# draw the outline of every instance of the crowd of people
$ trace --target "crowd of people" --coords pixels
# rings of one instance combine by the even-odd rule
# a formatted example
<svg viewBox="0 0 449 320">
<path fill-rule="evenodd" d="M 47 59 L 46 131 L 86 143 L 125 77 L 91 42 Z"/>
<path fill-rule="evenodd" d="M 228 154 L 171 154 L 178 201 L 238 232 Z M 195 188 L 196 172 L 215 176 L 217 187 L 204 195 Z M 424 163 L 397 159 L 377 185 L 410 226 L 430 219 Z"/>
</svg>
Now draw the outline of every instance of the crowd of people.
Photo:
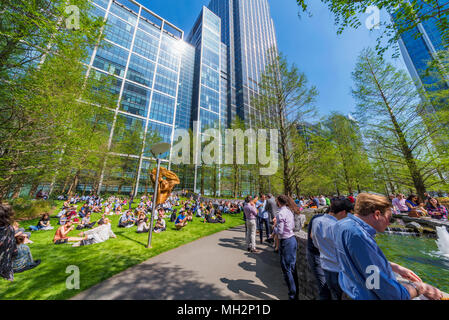
<svg viewBox="0 0 449 320">
<path fill-rule="evenodd" d="M 406 300 L 421 296 L 437 300 L 443 297 L 442 292 L 430 285 L 425 283 L 412 271 L 395 263 L 388 261 L 384 254 L 375 241 L 375 235 L 385 231 L 397 209 L 396 202 L 378 194 L 360 193 L 353 203 L 350 199 L 340 199 L 332 201 L 327 213 L 315 215 L 309 223 L 308 228 L 307 261 L 315 277 L 319 290 L 319 299 L 326 300 Z M 414 202 L 417 197 L 410 197 Z M 404 212 L 411 212 L 404 207 Z"/>
<path fill-rule="evenodd" d="M 53 244 L 58 245 L 69 243 L 74 247 L 84 246 L 104 242 L 116 236 L 112 230 L 112 216 L 119 216 L 117 228 L 135 228 L 136 233 L 148 233 L 151 228 L 151 215 L 153 211 L 153 203 L 151 198 L 143 195 L 135 207 L 133 198 L 123 198 L 112 196 L 105 199 L 95 195 L 83 196 L 76 195 L 67 198 L 62 196 L 58 198 L 64 201 L 60 210 L 53 218 L 57 219 L 57 227 L 52 226 L 49 213 L 43 213 L 36 225 L 30 225 L 27 230 L 19 226 L 18 222 L 13 220 L 13 213 L 11 207 L 7 205 L 0 205 L 0 249 L 2 253 L 0 261 L 0 276 L 12 281 L 14 273 L 22 272 L 37 267 L 41 261 L 33 259 L 28 243 L 32 244 L 31 236 L 33 231 L 48 231 L 56 228 L 53 238 Z M 172 194 L 165 202 L 155 206 L 153 230 L 156 234 L 167 230 L 166 220 L 173 222 L 175 230 L 182 230 L 191 222 L 196 219 L 202 223 L 226 223 L 223 214 L 237 214 L 243 210 L 242 202 L 228 200 L 210 200 L 192 196 L 185 200 L 181 200 L 177 195 Z M 96 221 L 91 220 L 94 213 L 101 214 L 101 218 Z M 74 230 L 80 231 L 76 237 L 69 234 Z"/>
<path fill-rule="evenodd" d="M 171 195 L 165 203 L 157 205 L 154 211 L 154 233 L 164 232 L 167 227 L 166 218 L 174 223 L 174 230 L 181 230 L 187 227 L 189 222 L 198 219 L 203 223 L 226 223 L 223 214 L 244 213 L 247 249 L 251 253 L 258 253 L 256 238 L 258 233 L 260 243 L 265 242 L 273 246 L 275 252 L 279 253 L 281 269 L 288 288 L 289 300 L 298 299 L 298 276 L 296 268 L 297 244 L 295 233 L 304 227 L 307 218 L 301 212 L 306 209 L 325 208 L 327 213 L 315 214 L 308 224 L 307 261 L 319 289 L 319 298 L 323 300 L 411 299 L 422 295 L 430 299 L 441 299 L 443 294 L 436 288 L 423 282 L 413 271 L 387 260 L 375 240 L 375 233 L 384 232 L 395 214 L 414 214 L 447 220 L 447 209 L 427 193 L 424 201 L 418 201 L 418 197 L 412 194 L 407 198 L 402 194 L 392 195 L 388 198 L 377 194 L 362 193 L 355 196 L 322 196 L 292 198 L 285 195 L 275 197 L 271 194 L 261 194 L 255 197 L 249 196 L 244 200 L 213 200 L 191 195 L 188 199 L 182 200 L 176 195 Z M 136 233 L 148 233 L 151 229 L 151 216 L 154 205 L 148 196 L 141 197 L 137 206 L 133 209 L 134 198 L 123 199 L 114 196 L 104 199 L 97 196 L 75 196 L 65 200 L 57 216 L 59 225 L 53 237 L 53 243 L 57 245 L 73 242 L 72 247 L 91 245 L 117 237 L 112 230 L 110 216 L 119 215 L 117 228 L 136 228 Z M 28 245 L 34 242 L 30 239 L 32 234 L 12 220 L 12 207 L 0 205 L 0 243 L 2 255 L 0 262 L 0 276 L 12 281 L 14 274 L 35 268 L 42 261 L 34 260 Z M 29 227 L 29 231 L 52 230 L 49 213 L 44 213 L 36 225 Z M 101 214 L 99 221 L 90 221 L 93 213 Z M 81 231 L 76 238 L 68 235 L 74 229 Z M 374 276 L 376 280 L 372 286 L 368 280 Z M 397 281 L 396 275 L 402 279 Z"/>
<path fill-rule="evenodd" d="M 412 271 L 393 262 L 389 262 L 375 241 L 375 234 L 384 232 L 394 214 L 409 213 L 420 208 L 426 208 L 426 213 L 438 219 L 444 219 L 447 215 L 447 209 L 427 194 L 424 203 L 418 204 L 416 195 L 411 195 L 406 202 L 405 197 L 399 195 L 388 198 L 377 194 L 360 193 L 356 198 L 352 193 L 348 196 L 318 196 L 306 198 L 300 197 L 294 200 L 288 196 L 282 195 L 275 198 L 271 194 L 254 197 L 248 196 L 245 200 L 244 210 L 246 222 L 246 239 L 248 252 L 255 253 L 260 252 L 256 248 L 256 235 L 258 231 L 261 244 L 264 232 L 267 243 L 273 243 L 275 253 L 279 251 L 281 268 L 288 288 L 288 295 L 291 300 L 298 299 L 298 280 L 296 266 L 297 243 L 294 233 L 305 225 L 305 215 L 300 213 L 306 208 L 325 208 L 327 213 L 314 214 L 308 224 L 307 261 L 319 290 L 318 295 L 321 300 L 364 300 L 383 299 L 404 300 L 423 296 L 429 299 L 442 299 L 442 294 L 437 288 L 425 283 Z M 374 284 L 370 285 L 370 276 L 375 278 Z M 397 206 L 405 202 L 404 207 Z M 401 280 L 396 280 L 398 274 Z"/>
<path fill-rule="evenodd" d="M 411 194 L 407 197 L 403 194 L 399 193 L 395 195 L 393 194 L 389 195 L 393 205 L 393 214 L 407 214 L 411 216 L 418 217 L 428 217 L 441 220 L 448 220 L 448 210 L 445 206 L 441 205 L 438 199 L 434 197 L 431 197 L 428 193 L 424 193 L 424 197 L 423 201 L 419 201 L 419 197 L 415 194 Z"/>
</svg>

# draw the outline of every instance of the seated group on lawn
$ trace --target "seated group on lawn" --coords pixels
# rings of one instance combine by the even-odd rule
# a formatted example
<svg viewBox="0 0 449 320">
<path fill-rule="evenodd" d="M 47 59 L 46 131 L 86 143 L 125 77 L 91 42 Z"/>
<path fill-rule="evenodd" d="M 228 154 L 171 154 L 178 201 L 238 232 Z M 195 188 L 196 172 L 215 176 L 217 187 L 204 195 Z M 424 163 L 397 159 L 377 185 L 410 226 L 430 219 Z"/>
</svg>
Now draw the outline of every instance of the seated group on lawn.
<svg viewBox="0 0 449 320">
<path fill-rule="evenodd" d="M 133 199 L 123 199 L 113 196 L 105 200 L 97 196 L 74 196 L 64 201 L 61 209 L 54 218 L 58 218 L 58 224 L 52 242 L 57 245 L 71 243 L 73 247 L 82 246 L 103 242 L 111 238 L 117 238 L 111 227 L 111 220 L 106 216 L 115 215 L 120 215 L 118 227 L 123 228 L 136 227 L 136 233 L 148 233 L 150 229 L 152 208 L 153 204 L 150 197 L 146 196 L 141 197 L 136 209 L 132 209 Z M 243 207 L 242 202 L 236 201 L 197 199 L 191 198 L 187 200 L 181 201 L 178 196 L 171 195 L 164 203 L 157 206 L 154 216 L 154 233 L 166 231 L 167 227 L 165 219 L 170 219 L 177 231 L 183 229 L 197 217 L 204 223 L 225 223 L 222 213 L 234 214 L 241 212 Z M 0 250 L 3 254 L 0 264 L 0 276 L 12 281 L 14 273 L 22 272 L 33 268 L 39 265 L 41 261 L 33 259 L 30 248 L 26 245 L 34 242 L 30 239 L 33 232 L 28 232 L 17 223 L 12 220 L 12 209 L 8 206 L 0 205 Z M 42 231 L 53 230 L 48 213 L 44 213 L 36 225 L 29 226 L 30 231 Z M 92 213 L 102 213 L 101 218 L 97 221 L 91 221 Z M 82 231 L 76 236 L 68 236 L 74 230 Z M 84 202 L 80 207 L 79 202 Z M 175 207 L 180 207 L 179 212 Z"/>
</svg>

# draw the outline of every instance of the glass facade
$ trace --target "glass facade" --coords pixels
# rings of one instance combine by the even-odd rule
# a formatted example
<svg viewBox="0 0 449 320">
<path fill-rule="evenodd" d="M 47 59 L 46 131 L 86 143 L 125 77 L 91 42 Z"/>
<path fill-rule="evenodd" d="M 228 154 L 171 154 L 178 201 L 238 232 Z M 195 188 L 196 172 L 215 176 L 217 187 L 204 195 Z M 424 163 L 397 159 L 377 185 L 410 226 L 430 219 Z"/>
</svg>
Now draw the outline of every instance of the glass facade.
<svg viewBox="0 0 449 320">
<path fill-rule="evenodd" d="M 149 147 L 160 140 L 172 144 L 174 128 L 193 129 L 194 120 L 199 123 L 198 130 L 193 132 L 203 142 L 209 138 L 202 133 L 209 128 L 226 129 L 237 115 L 250 122 L 249 114 L 252 110 L 249 99 L 257 93 L 257 82 L 266 65 L 266 52 L 276 45 L 273 23 L 270 17 L 267 0 L 212 0 L 208 6 L 203 8 L 186 41 L 183 31 L 149 10 L 134 0 L 91 0 L 93 6 L 90 15 L 105 18 L 107 25 L 104 30 L 105 39 L 100 47 L 91 48 L 91 57 L 85 61 L 88 75 L 94 73 L 100 76 L 110 75 L 115 79 L 113 91 L 118 97 L 117 106 L 111 109 L 115 116 L 110 126 L 109 157 L 101 174 L 100 189 L 104 192 L 131 192 L 135 194 L 150 190 L 148 170 L 155 164 Z M 201 168 L 180 165 L 173 169 L 183 171 L 180 188 L 197 189 L 197 181 L 219 184 L 220 172 L 212 179 L 209 173 L 218 171 Z M 164 166 L 171 167 L 171 152 L 162 155 Z M 124 162 L 118 165 L 120 159 Z M 117 166 L 122 166 L 121 172 Z"/>
<path fill-rule="evenodd" d="M 177 115 L 181 118 L 179 122 L 186 126 L 190 125 L 190 116 L 186 110 L 189 94 L 184 88 L 181 111 L 177 114 L 178 92 L 180 85 L 181 62 L 184 58 L 184 51 L 190 59 L 192 51 L 184 50 L 183 31 L 177 28 L 142 6 L 138 2 L 130 0 L 94 0 L 91 15 L 104 17 L 108 23 L 104 30 L 105 38 L 101 47 L 92 50 L 92 57 L 89 61 L 88 73 L 94 72 L 112 75 L 117 81 L 114 91 L 119 97 L 116 108 L 114 122 L 110 127 L 110 142 L 108 147 L 112 157 L 105 166 L 100 184 L 107 180 L 108 186 L 100 186 L 102 190 L 126 193 L 132 191 L 142 191 L 141 180 L 147 181 L 147 168 L 152 159 L 150 148 L 153 143 L 160 141 L 171 143 Z M 120 174 L 107 166 L 117 166 L 116 159 L 122 159 L 120 166 L 128 165 Z M 161 156 L 169 166 L 170 152 Z M 193 75 L 193 64 L 188 71 L 183 68 L 183 78 L 189 70 Z"/>
<path fill-rule="evenodd" d="M 429 62 L 433 60 L 434 55 L 438 51 L 444 50 L 442 35 L 438 27 L 435 19 L 429 19 L 419 24 L 418 26 L 403 34 L 399 42 L 400 48 L 406 65 L 412 77 L 417 83 L 432 86 L 441 81 L 441 78 L 436 78 L 432 76 L 424 75 Z M 449 0 L 444 0 L 439 3 L 440 7 L 449 8 Z M 418 4 L 422 4 L 424 8 L 431 8 L 421 0 L 418 0 Z M 446 83 L 444 87 L 448 88 L 448 83 Z M 428 90 L 432 90 L 432 88 L 428 86 Z"/>
<path fill-rule="evenodd" d="M 271 18 L 268 0 L 211 0 L 207 7 L 220 17 L 222 22 L 222 41 L 227 46 L 226 59 L 226 71 L 228 79 L 227 84 L 227 119 L 228 125 L 238 116 L 251 126 L 252 118 L 256 111 L 251 105 L 251 97 L 258 95 L 258 82 L 268 63 L 267 53 L 272 49 L 277 50 L 276 40 L 273 20 Z M 266 115 L 263 119 L 268 119 L 270 115 Z"/>
</svg>

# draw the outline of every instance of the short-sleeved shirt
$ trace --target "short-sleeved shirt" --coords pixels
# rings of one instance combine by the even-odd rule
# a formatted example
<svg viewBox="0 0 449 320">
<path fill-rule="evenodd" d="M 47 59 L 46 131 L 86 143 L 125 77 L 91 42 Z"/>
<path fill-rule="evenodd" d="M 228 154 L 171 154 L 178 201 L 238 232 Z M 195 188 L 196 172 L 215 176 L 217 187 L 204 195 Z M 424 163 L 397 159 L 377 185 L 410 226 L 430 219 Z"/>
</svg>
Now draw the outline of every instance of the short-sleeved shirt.
<svg viewBox="0 0 449 320">
<path fill-rule="evenodd" d="M 177 220 L 176 218 L 175 224 L 177 224 L 181 222 L 181 220 L 185 219 L 185 215 L 181 214 L 179 216 L 178 214 Z"/>
<path fill-rule="evenodd" d="M 315 246 L 319 249 L 320 253 L 320 259 L 321 267 L 326 270 L 333 272 L 339 272 L 340 270 L 337 258 L 333 228 L 338 221 L 333 215 L 326 214 L 316 219 L 315 218 L 312 228 L 312 239 Z"/>
</svg>

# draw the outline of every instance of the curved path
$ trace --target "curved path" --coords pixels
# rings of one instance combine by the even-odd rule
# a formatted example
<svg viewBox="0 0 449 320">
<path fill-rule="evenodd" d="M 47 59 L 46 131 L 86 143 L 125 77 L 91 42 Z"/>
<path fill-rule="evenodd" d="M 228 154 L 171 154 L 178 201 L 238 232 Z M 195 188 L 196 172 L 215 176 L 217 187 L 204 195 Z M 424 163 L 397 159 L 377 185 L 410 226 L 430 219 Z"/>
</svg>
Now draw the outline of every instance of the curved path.
<svg viewBox="0 0 449 320">
<path fill-rule="evenodd" d="M 241 226 L 211 235 L 161 254 L 126 270 L 106 280 L 79 294 L 71 299 L 87 299 L 91 300 L 100 299 L 108 300 L 113 299 L 149 299 L 220 300 L 243 299 L 247 300 L 260 299 L 287 299 L 287 288 L 285 284 L 280 266 L 279 257 L 270 246 L 257 244 L 260 253 L 250 253 L 246 252 L 245 233 L 245 226 Z"/>
</svg>

